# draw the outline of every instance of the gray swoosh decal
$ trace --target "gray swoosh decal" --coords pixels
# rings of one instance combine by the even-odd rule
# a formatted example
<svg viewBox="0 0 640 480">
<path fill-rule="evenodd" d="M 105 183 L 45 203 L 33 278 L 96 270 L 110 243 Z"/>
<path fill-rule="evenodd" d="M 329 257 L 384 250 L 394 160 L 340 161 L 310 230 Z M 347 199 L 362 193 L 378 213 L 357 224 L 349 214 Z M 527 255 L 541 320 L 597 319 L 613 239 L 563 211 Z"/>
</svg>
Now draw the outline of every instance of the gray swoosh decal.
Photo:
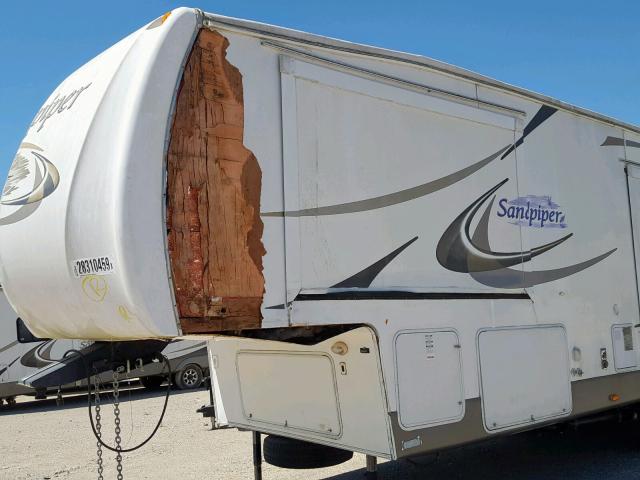
<svg viewBox="0 0 640 480">
<path fill-rule="evenodd" d="M 0 369 L 0 375 L 1 375 L 11 367 L 20 357 L 18 357 L 15 359 L 7 365 L 4 368 Z"/>
<path fill-rule="evenodd" d="M 525 138 L 528 136 L 556 112 L 555 108 L 543 105 L 523 130 L 523 135 L 513 144 L 508 145 L 492 155 L 470 166 L 441 178 L 401 191 L 368 199 L 328 206 L 293 211 L 267 212 L 260 213 L 264 217 L 297 217 L 335 215 L 360 212 L 378 209 L 416 199 L 427 195 L 452 185 L 472 174 L 494 160 L 501 155 L 501 159 L 505 158 L 524 142 Z"/>
<path fill-rule="evenodd" d="M 35 203 L 31 203 L 23 206 L 11 214 L 7 216 L 0 219 L 0 226 L 12 224 L 22 220 L 26 218 L 35 212 L 40 206 L 41 202 L 37 202 Z"/>
<path fill-rule="evenodd" d="M 603 254 L 583 262 L 562 268 L 527 272 L 507 268 L 488 272 L 470 272 L 470 275 L 478 282 L 491 287 L 509 289 L 516 289 L 527 288 L 537 285 L 553 281 L 573 275 L 594 265 L 605 259 L 618 249 L 613 249 Z"/>
<path fill-rule="evenodd" d="M 40 201 L 41 200 L 52 193 L 56 188 L 59 182 L 59 173 L 56 167 L 47 159 L 39 153 L 33 151 L 31 152 L 39 161 L 44 173 L 41 178 L 36 180 L 33 190 L 29 193 L 13 200 L 0 200 L 0 203 L 7 205 L 24 205 Z"/>
<path fill-rule="evenodd" d="M 470 237 L 470 227 L 473 219 L 480 207 L 509 179 L 505 179 L 477 199 L 454 220 L 440 238 L 436 251 L 437 260 L 445 269 L 463 273 L 496 270 L 526 262 L 566 241 L 572 234 L 567 235 L 555 241 L 532 249 L 528 251 L 514 252 L 495 252 L 485 247 L 476 244 Z"/>
<path fill-rule="evenodd" d="M 0 219 L 0 226 L 9 225 L 17 222 L 22 220 L 26 218 L 32 214 L 38 209 L 42 202 L 38 202 L 28 203 L 23 205 L 11 214 L 7 216 Z M 35 183 L 38 184 L 42 181 L 41 173 L 39 169 L 36 169 L 35 176 Z"/>
<path fill-rule="evenodd" d="M 592 259 L 576 264 L 562 268 L 529 272 L 525 271 L 506 268 L 487 272 L 470 272 L 470 275 L 477 281 L 487 286 L 499 288 L 516 289 L 527 288 L 532 286 L 557 280 L 577 273 L 605 259 L 618 249 L 613 249 L 605 253 Z M 488 231 L 489 218 L 494 198 L 485 210 L 474 233 L 473 238 L 474 243 L 486 249 L 490 250 Z"/>
<path fill-rule="evenodd" d="M 600 146 L 626 146 L 636 148 L 640 148 L 640 142 L 628 140 L 623 139 L 618 137 L 608 136 L 605 140 Z"/>
<path fill-rule="evenodd" d="M 18 341 L 14 341 L 8 344 L 3 347 L 0 348 L 0 353 L 4 352 L 4 351 L 9 349 L 10 348 L 11 348 L 19 343 Z"/>
<path fill-rule="evenodd" d="M 283 212 L 262 212 L 261 217 L 295 217 L 318 216 L 345 214 L 379 209 L 419 198 L 435 192 L 450 186 L 469 176 L 493 161 L 512 146 L 508 145 L 486 158 L 461 170 L 440 178 L 411 188 L 388 194 L 363 200 L 321 207 Z"/>
<path fill-rule="evenodd" d="M 41 357 L 41 351 L 45 348 L 45 355 L 49 354 L 55 340 L 43 342 L 37 345 L 22 356 L 20 361 L 23 366 L 36 368 L 40 368 L 48 365 L 57 361 L 52 359 L 46 358 Z"/>
<path fill-rule="evenodd" d="M 191 345 L 174 351 L 170 354 L 175 354 L 181 352 L 199 347 L 201 347 L 206 346 L 206 342 L 202 341 L 204 342 L 199 342 L 194 345 Z M 174 342 L 169 342 L 172 343 Z"/>
<path fill-rule="evenodd" d="M 22 142 L 19 147 L 19 149 L 30 149 L 39 151 L 43 151 L 43 149 L 37 145 L 34 144 L 29 142 Z"/>
</svg>

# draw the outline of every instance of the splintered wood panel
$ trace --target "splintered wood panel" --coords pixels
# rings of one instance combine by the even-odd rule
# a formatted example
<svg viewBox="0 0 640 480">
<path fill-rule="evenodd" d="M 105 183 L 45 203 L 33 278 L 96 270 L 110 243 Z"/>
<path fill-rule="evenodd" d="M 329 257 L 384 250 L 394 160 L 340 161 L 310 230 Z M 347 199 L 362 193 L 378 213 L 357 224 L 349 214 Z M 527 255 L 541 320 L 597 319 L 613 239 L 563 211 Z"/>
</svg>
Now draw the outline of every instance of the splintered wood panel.
<svg viewBox="0 0 640 480">
<path fill-rule="evenodd" d="M 265 252 L 261 239 L 263 227 L 259 214 L 261 172 L 256 158 L 243 144 L 243 123 L 244 117 L 242 75 L 226 58 L 227 39 L 218 33 L 201 29 L 188 60 L 178 94 L 168 153 L 167 218 L 169 250 L 176 300 L 183 333 L 205 333 L 261 327 L 260 308 L 264 290 L 261 259 Z"/>
</svg>

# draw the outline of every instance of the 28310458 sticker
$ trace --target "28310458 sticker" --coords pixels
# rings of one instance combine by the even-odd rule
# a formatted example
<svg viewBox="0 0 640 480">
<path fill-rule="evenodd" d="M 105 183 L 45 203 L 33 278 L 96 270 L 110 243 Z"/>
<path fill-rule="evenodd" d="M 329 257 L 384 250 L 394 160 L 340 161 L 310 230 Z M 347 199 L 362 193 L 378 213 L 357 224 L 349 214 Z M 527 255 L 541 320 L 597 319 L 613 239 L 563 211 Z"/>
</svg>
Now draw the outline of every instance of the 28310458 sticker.
<svg viewBox="0 0 640 480">
<path fill-rule="evenodd" d="M 114 261 L 107 256 L 103 256 L 99 257 L 93 257 L 73 260 L 72 265 L 74 276 L 77 278 L 89 275 L 105 275 L 114 273 L 115 267 Z"/>
</svg>

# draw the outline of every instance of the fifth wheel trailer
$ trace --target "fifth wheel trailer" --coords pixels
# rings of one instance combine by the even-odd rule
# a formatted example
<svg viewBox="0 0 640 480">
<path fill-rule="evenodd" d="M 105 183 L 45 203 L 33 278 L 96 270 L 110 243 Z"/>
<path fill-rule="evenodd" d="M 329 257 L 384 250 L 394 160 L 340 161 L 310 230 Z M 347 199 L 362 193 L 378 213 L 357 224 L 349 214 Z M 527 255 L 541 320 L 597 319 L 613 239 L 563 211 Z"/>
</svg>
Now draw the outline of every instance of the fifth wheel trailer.
<svg viewBox="0 0 640 480">
<path fill-rule="evenodd" d="M 218 423 L 392 459 L 561 421 L 640 401 L 638 271 L 640 240 L 640 128 L 428 58 L 345 42 L 282 28 L 181 8 L 162 16 L 97 56 L 62 82 L 37 113 L 19 147 L 0 201 L 0 278 L 10 302 L 35 335 L 50 338 L 79 338 L 123 343 L 199 335 L 207 341 Z"/>
<path fill-rule="evenodd" d="M 58 367 L 66 352 L 71 349 L 86 351 L 93 342 L 84 340 L 50 339 L 21 344 L 16 335 L 16 324 L 17 316 L 7 301 L 0 287 L 0 405 L 5 401 L 9 404 L 13 403 L 17 395 L 46 394 L 47 390 L 55 390 L 59 388 L 63 391 L 86 385 L 86 376 L 82 376 L 76 381 L 62 385 L 55 382 L 55 375 L 50 376 L 48 381 L 37 391 L 24 383 L 35 375 L 41 375 L 51 367 Z M 175 340 L 168 343 L 162 352 L 169 360 L 174 376 L 174 383 L 181 388 L 193 388 L 199 386 L 208 367 L 206 347 L 204 341 L 183 340 Z M 161 383 L 163 379 L 163 363 L 151 363 L 138 368 L 131 369 L 127 374 L 127 378 L 139 378 L 143 384 L 152 387 Z M 101 381 L 106 382 L 110 379 L 109 372 L 101 374 Z"/>
</svg>

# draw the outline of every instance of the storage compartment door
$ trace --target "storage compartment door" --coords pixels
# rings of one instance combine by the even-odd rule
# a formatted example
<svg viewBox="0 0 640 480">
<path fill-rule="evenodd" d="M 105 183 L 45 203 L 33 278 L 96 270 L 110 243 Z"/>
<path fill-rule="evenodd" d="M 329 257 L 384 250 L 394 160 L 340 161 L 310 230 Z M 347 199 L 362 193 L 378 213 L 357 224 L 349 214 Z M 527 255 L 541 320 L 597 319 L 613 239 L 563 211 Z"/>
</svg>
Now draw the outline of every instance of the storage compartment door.
<svg viewBox="0 0 640 480">
<path fill-rule="evenodd" d="M 478 336 L 481 394 L 485 427 L 489 432 L 529 425 L 570 414 L 572 407 L 572 401 L 569 371 L 568 347 L 564 328 L 560 326 L 532 326 L 485 330 L 480 332 Z"/>
<path fill-rule="evenodd" d="M 246 419 L 291 429 L 311 432 L 333 437 L 341 436 L 341 425 L 334 366 L 331 358 L 324 354 L 269 351 L 259 352 L 238 352 L 237 359 L 238 378 L 240 385 L 243 412 Z"/>
<path fill-rule="evenodd" d="M 398 402 L 398 415 L 401 426 L 406 430 L 459 421 L 464 415 L 464 395 L 460 347 L 457 334 L 453 331 L 409 331 L 399 333 L 395 340 L 396 373 Z"/>
</svg>

